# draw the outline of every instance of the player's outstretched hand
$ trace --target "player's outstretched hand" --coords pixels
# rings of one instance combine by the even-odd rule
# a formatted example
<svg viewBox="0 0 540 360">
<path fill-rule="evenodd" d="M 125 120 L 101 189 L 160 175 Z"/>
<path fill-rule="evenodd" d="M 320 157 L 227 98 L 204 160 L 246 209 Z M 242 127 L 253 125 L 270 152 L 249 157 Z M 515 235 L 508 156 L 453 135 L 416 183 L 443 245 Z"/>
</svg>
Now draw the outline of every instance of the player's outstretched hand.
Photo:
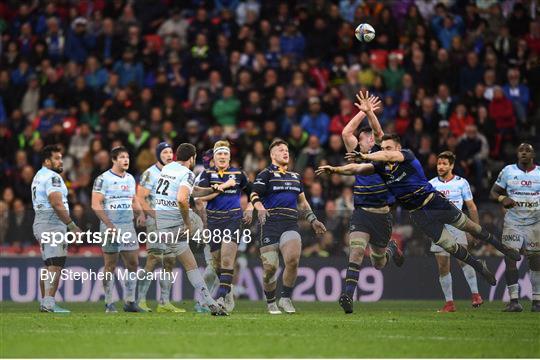
<svg viewBox="0 0 540 360">
<path fill-rule="evenodd" d="M 252 223 L 253 215 L 253 210 L 245 210 L 243 216 L 243 223 L 247 225 L 249 225 Z"/>
<path fill-rule="evenodd" d="M 311 224 L 311 225 L 313 229 L 316 234 L 323 234 L 326 232 L 326 228 L 324 224 L 318 220 L 314 220 Z"/>
<path fill-rule="evenodd" d="M 268 211 L 265 209 L 263 210 L 257 210 L 257 215 L 260 223 L 263 225 L 265 224 L 266 220 L 269 215 Z"/>
<path fill-rule="evenodd" d="M 334 168 L 332 166 L 328 165 L 322 165 L 324 166 L 320 166 L 315 172 L 316 176 L 320 176 L 324 174 L 331 174 L 335 172 Z"/>
<path fill-rule="evenodd" d="M 354 152 L 350 152 L 346 153 L 345 158 L 347 161 L 354 162 L 364 162 L 365 160 L 364 154 L 358 151 L 352 151 Z"/>
<path fill-rule="evenodd" d="M 502 206 L 503 204 L 504 208 L 509 209 L 515 207 L 517 205 L 515 201 L 509 197 L 505 197 L 502 202 Z"/>
<path fill-rule="evenodd" d="M 365 113 L 370 111 L 377 112 L 382 108 L 381 104 L 382 104 L 381 100 L 377 96 L 369 95 L 368 91 L 363 92 L 359 91 L 356 95 L 357 101 L 353 104 L 361 111 Z"/>
</svg>

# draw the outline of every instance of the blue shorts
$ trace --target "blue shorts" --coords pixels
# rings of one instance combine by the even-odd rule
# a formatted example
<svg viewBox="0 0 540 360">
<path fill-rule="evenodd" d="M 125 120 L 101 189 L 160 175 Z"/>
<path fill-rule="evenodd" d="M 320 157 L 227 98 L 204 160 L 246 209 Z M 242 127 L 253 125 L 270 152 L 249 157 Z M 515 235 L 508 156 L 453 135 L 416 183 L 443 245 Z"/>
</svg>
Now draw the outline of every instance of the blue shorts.
<svg viewBox="0 0 540 360">
<path fill-rule="evenodd" d="M 359 207 L 356 207 L 350 219 L 349 232 L 363 232 L 370 235 L 369 243 L 377 247 L 385 248 L 387 246 L 392 234 L 392 216 L 390 212 L 386 213 L 386 214 L 367 211 Z"/>
<path fill-rule="evenodd" d="M 294 231 L 299 233 L 299 228 L 297 220 L 292 221 L 267 221 L 262 227 L 260 234 L 259 243 L 260 247 L 268 246 L 271 245 L 280 244 L 282 234 L 288 231 Z"/>
<path fill-rule="evenodd" d="M 455 223 L 463 213 L 452 203 L 440 193 L 436 192 L 432 198 L 424 207 L 410 212 L 410 216 L 412 221 L 415 225 L 435 242 L 439 240 L 445 225 Z"/>
<path fill-rule="evenodd" d="M 231 238 L 230 242 L 237 242 L 241 239 L 241 235 L 242 229 L 241 219 L 232 219 L 228 221 L 214 222 L 216 223 L 209 222 L 207 227 L 211 232 L 211 237 L 209 240 L 208 244 L 212 253 L 213 252 L 220 250 L 223 239 L 227 232 Z M 225 233 L 224 231 L 229 230 Z"/>
</svg>

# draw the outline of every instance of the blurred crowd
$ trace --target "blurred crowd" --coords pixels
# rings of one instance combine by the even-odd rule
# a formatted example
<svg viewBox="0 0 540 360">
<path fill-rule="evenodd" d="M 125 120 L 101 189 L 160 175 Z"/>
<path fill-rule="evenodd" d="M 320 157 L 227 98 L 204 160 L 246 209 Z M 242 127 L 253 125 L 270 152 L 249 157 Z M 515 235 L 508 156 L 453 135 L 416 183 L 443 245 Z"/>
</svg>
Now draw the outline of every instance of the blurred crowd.
<svg viewBox="0 0 540 360">
<path fill-rule="evenodd" d="M 39 153 L 46 144 L 59 143 L 64 149 L 64 174 L 76 222 L 86 229 L 96 225 L 89 207 L 93 179 L 110 167 L 109 149 L 120 144 L 128 147 L 132 158 L 130 171 L 136 178 L 155 161 L 155 146 L 164 139 L 175 146 L 185 141 L 194 144 L 202 155 L 215 141 L 226 138 L 231 141 L 233 163 L 246 171 L 250 180 L 269 163 L 267 149 L 271 140 L 278 136 L 288 140 L 293 159 L 292 169 L 301 172 L 309 201 L 331 231 L 319 240 L 306 230 L 304 249 L 305 256 L 324 256 L 344 253 L 348 215 L 352 208 L 351 178 L 333 176 L 326 181 L 314 177 L 314 170 L 319 164 L 344 164 L 341 130 L 356 112 L 354 95 L 364 89 L 381 98 L 384 106 L 378 116 L 386 132 L 397 132 L 423 163 L 428 178 L 436 176 L 436 154 L 447 149 L 457 154 L 456 172 L 468 178 L 480 207 L 483 224 L 500 233 L 502 212 L 487 201 L 487 192 L 502 166 L 515 160 L 516 143 L 526 140 L 537 146 L 540 114 L 540 25 L 536 1 L 456 0 L 431 1 L 319 0 L 306 1 L 218 0 L 96 0 L 8 1 L 0 2 L 0 171 L 0 245 L 33 245 L 30 182 L 41 165 Z M 403 238 L 408 254 L 423 254 L 429 245 L 408 224 L 408 217 L 396 207 L 396 237 Z M 370 43 L 361 43 L 353 36 L 356 25 L 366 22 L 374 26 L 378 36 Z M 478 247 L 480 253 L 492 250 Z"/>
</svg>

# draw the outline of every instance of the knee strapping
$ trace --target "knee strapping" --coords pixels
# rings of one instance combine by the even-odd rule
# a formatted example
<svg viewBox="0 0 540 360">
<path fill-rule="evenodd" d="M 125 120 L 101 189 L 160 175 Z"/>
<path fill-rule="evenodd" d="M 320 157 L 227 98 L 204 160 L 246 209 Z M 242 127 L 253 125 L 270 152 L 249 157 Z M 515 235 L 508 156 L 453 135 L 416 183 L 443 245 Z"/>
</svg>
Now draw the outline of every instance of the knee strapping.
<svg viewBox="0 0 540 360">
<path fill-rule="evenodd" d="M 457 244 L 455 239 L 449 231 L 445 228 L 444 227 L 441 233 L 440 237 L 434 244 L 438 245 L 450 253 L 454 253 L 456 250 L 456 246 Z"/>
<path fill-rule="evenodd" d="M 355 238 L 351 238 L 349 242 L 350 244 L 350 248 L 355 248 L 363 250 L 361 251 L 365 250 L 366 246 L 367 246 L 368 240 L 362 237 L 353 237 Z"/>
<path fill-rule="evenodd" d="M 267 252 L 261 253 L 261 258 L 263 263 L 263 267 L 267 267 L 275 269 L 273 274 L 268 281 L 268 283 L 272 283 L 276 281 L 277 279 L 277 274 L 279 266 L 279 257 L 277 251 L 271 251 Z"/>
<path fill-rule="evenodd" d="M 457 220 L 452 223 L 451 225 L 459 229 L 463 230 L 463 228 L 465 225 L 468 219 L 468 218 L 465 214 L 461 213 Z"/>
</svg>

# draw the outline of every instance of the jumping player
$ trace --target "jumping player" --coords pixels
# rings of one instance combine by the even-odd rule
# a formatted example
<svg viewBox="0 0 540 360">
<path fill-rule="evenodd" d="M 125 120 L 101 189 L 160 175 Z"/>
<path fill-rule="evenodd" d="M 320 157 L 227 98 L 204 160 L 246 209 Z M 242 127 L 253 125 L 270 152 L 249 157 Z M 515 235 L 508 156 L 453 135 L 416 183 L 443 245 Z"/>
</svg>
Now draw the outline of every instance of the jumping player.
<svg viewBox="0 0 540 360">
<path fill-rule="evenodd" d="M 137 214 L 137 224 L 141 225 L 145 222 L 144 214 L 136 196 L 136 184 L 132 175 L 126 172 L 129 167 L 130 159 L 128 151 L 125 147 L 120 146 L 112 149 L 110 155 L 113 163 L 112 168 L 98 176 L 94 182 L 92 194 L 92 208 L 100 220 L 100 231 L 106 236 L 102 248 L 104 260 L 104 268 L 106 275 L 103 281 L 105 296 L 105 311 L 110 314 L 117 311 L 112 299 L 113 295 L 115 271 L 120 256 L 129 273 L 125 281 L 124 312 L 138 312 L 142 311 L 135 302 L 137 279 L 136 273 L 138 268 L 138 253 L 139 245 L 134 225 L 134 210 Z M 126 237 L 120 238 L 123 233 Z"/>
<path fill-rule="evenodd" d="M 159 176 L 162 168 L 173 161 L 173 152 L 171 146 L 165 142 L 160 142 L 156 148 L 156 154 L 157 162 L 143 172 L 137 192 L 138 200 L 147 216 L 146 221 L 146 227 L 147 239 L 157 239 L 153 236 L 149 236 L 152 232 L 157 234 L 154 208 L 154 193 L 156 189 Z M 172 256 L 164 257 L 165 245 L 157 241 L 147 241 L 147 248 L 148 254 L 144 270 L 146 272 L 153 272 L 156 266 L 161 264 L 166 272 L 172 272 L 176 259 Z M 170 301 L 172 282 L 169 277 L 163 276 L 160 280 L 161 295 L 157 308 L 157 312 L 185 312 L 185 309 L 175 307 Z M 149 277 L 145 276 L 138 284 L 138 304 L 141 309 L 150 312 L 153 310 L 147 306 L 146 297 L 151 281 Z"/>
<path fill-rule="evenodd" d="M 394 201 L 393 197 L 389 192 L 380 175 L 374 174 L 367 176 L 356 176 L 353 191 L 355 209 L 350 220 L 349 237 L 349 261 L 346 274 L 344 292 L 339 299 L 339 303 L 346 313 L 353 313 L 353 296 L 357 286 L 360 269 L 366 247 L 370 244 L 371 251 L 370 255 L 373 266 L 378 269 L 382 269 L 386 265 L 388 257 L 392 257 L 398 266 L 402 265 L 403 257 L 396 243 L 390 239 L 392 231 L 392 217 L 390 211 L 390 206 Z M 384 134 L 380 127 L 376 128 L 365 127 L 360 128 L 358 138 L 355 133 L 368 112 L 368 120 L 380 106 L 380 100 L 374 97 L 370 98 L 368 93 L 364 94 L 357 94 L 358 102 L 354 104 L 360 110 L 348 123 L 342 131 L 342 138 L 348 153 L 358 148 L 360 152 L 367 153 L 380 150 L 378 143 Z M 372 106 L 368 107 L 362 105 L 361 99 L 368 98 Z"/>
<path fill-rule="evenodd" d="M 525 252 L 528 259 L 530 277 L 532 288 L 532 304 L 531 311 L 540 312 L 540 168 L 534 163 L 535 153 L 533 146 L 527 143 L 521 143 L 517 150 L 517 163 L 505 167 L 499 175 L 491 190 L 490 197 L 502 204 L 507 211 L 505 215 L 502 240 L 504 244 L 518 250 L 525 246 Z M 504 311 L 509 312 L 521 312 L 523 308 L 519 302 L 519 286 L 518 281 L 519 277 L 516 260 L 505 256 L 506 269 L 505 276 L 510 297 L 510 301 Z"/>
<path fill-rule="evenodd" d="M 216 185 L 221 192 L 206 196 L 206 222 L 211 234 L 209 241 L 214 267 L 218 269 L 220 285 L 216 297 L 218 303 L 230 313 L 234 308 L 234 299 L 231 289 L 234 272 L 234 267 L 238 245 L 243 233 L 241 224 L 243 215 L 240 203 L 241 192 L 246 189 L 248 183 L 246 175 L 239 169 L 230 166 L 231 154 L 228 141 L 217 141 L 213 149 L 213 158 L 214 166 L 204 170 L 201 174 L 197 185 L 204 188 Z"/>
<path fill-rule="evenodd" d="M 227 315 L 226 311 L 214 301 L 199 270 L 194 256 L 189 246 L 189 240 L 196 235 L 196 230 L 192 220 L 193 214 L 189 206 L 190 197 L 194 192 L 194 196 L 204 196 L 218 190 L 216 186 L 210 188 L 194 190 L 195 176 L 191 170 L 195 166 L 196 149 L 192 144 L 182 143 L 176 151 L 176 160 L 164 166 L 160 174 L 155 191 L 155 205 L 157 229 L 160 234 L 165 237 L 164 242 L 166 246 L 165 256 L 173 256 L 178 259 L 185 269 L 188 279 L 194 288 L 199 291 L 202 297 L 203 305 L 207 305 L 213 315 Z"/>
<path fill-rule="evenodd" d="M 445 151 L 438 155 L 437 168 L 438 176 L 430 180 L 434 188 L 442 194 L 454 205 L 459 209 L 463 208 L 464 203 L 467 207 L 469 216 L 474 223 L 479 224 L 478 210 L 474 202 L 471 190 L 469 184 L 466 179 L 453 174 L 453 170 L 456 157 L 451 151 Z M 446 302 L 443 308 L 438 312 L 453 312 L 457 310 L 453 301 L 452 286 L 452 276 L 450 270 L 450 261 L 449 254 L 441 247 L 432 243 L 431 250 L 435 255 L 438 267 L 439 275 L 439 281 L 445 297 Z M 478 292 L 477 280 L 475 271 L 471 266 L 460 261 L 458 261 L 472 294 L 472 306 L 476 308 L 483 304 L 483 300 Z M 466 247 L 468 246 L 467 235 L 463 232 L 450 225 L 445 225 L 446 229 L 453 235 L 457 243 Z"/>
<path fill-rule="evenodd" d="M 259 222 L 261 226 L 260 239 L 260 250 L 263 267 L 263 283 L 269 314 L 281 314 L 278 304 L 287 314 L 296 313 L 291 298 L 296 279 L 302 245 L 298 227 L 298 216 L 300 211 L 310 223 L 316 234 L 323 234 L 326 230 L 325 226 L 316 218 L 305 196 L 300 176 L 298 173 L 288 171 L 289 155 L 288 145 L 284 140 L 274 139 L 269 148 L 272 164 L 257 175 L 252 187 L 250 199 L 257 212 Z M 283 257 L 285 265 L 283 272 L 283 285 L 280 301 L 276 304 L 277 271 L 279 266 L 279 251 Z"/>
<path fill-rule="evenodd" d="M 77 234 L 80 230 L 70 217 L 67 196 L 69 191 L 60 175 L 63 171 L 63 165 L 61 147 L 54 145 L 48 145 L 42 149 L 42 167 L 35 175 L 31 185 L 32 201 L 35 214 L 33 225 L 33 231 L 35 238 L 39 241 L 43 259 L 47 272 L 47 279 L 40 279 L 41 292 L 43 299 L 40 305 L 40 312 L 69 313 L 70 311 L 60 307 L 55 302 L 55 297 L 58 287 L 61 271 L 64 267 L 67 255 L 67 243 L 61 244 L 52 244 L 45 240 L 46 231 L 50 234 L 54 232 L 65 234 L 68 230 Z"/>
</svg>

